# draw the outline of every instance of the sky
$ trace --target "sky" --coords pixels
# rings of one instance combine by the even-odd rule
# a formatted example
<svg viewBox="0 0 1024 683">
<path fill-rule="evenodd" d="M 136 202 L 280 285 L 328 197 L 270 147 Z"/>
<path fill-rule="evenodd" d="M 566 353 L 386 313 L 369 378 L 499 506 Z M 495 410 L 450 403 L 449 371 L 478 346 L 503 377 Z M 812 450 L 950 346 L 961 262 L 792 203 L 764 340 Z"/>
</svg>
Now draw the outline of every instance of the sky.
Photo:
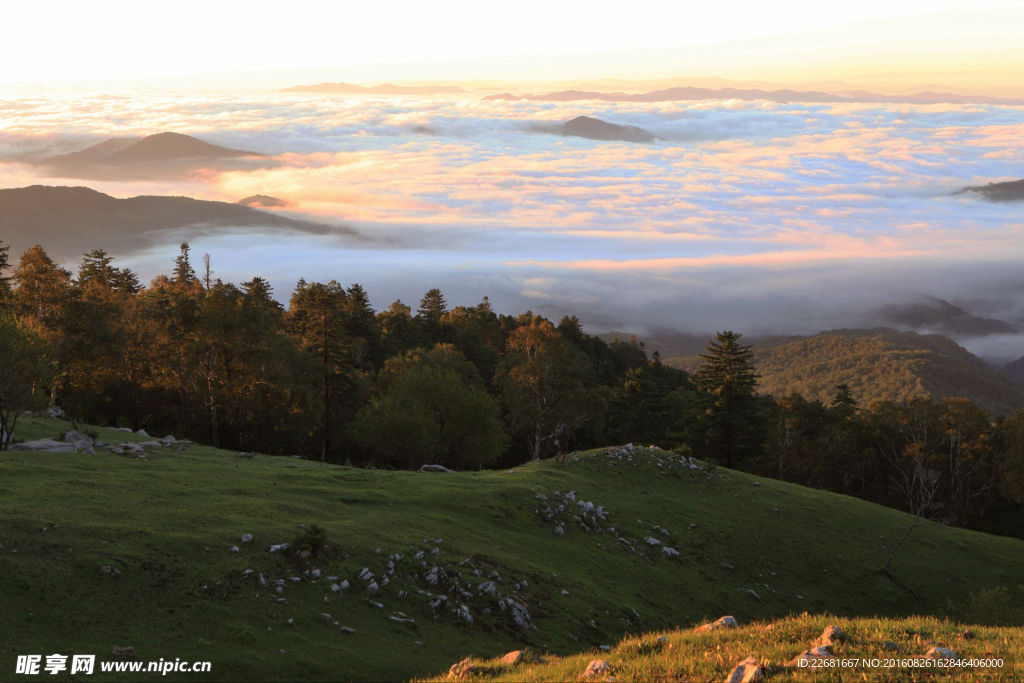
<svg viewBox="0 0 1024 683">
<path fill-rule="evenodd" d="M 1024 177 L 1024 107 L 1004 104 L 824 104 L 719 98 L 681 102 L 487 101 L 484 96 L 503 90 L 542 92 L 594 79 L 730 78 L 748 85 L 809 84 L 835 93 L 857 86 L 904 94 L 941 86 L 952 91 L 1022 98 L 1024 3 L 1014 0 L 864 2 L 840 9 L 833 3 L 653 3 L 607 4 L 519 3 L 499 17 L 488 3 L 390 3 L 386 8 L 302 3 L 175 3 L 21 3 L 7 10 L 16 25 L 47 26 L 45 45 L 34 31 L 12 31 L 1 43 L 0 98 L 0 189 L 38 184 L 85 185 L 119 198 L 158 193 L 232 202 L 259 193 L 290 202 L 280 213 L 340 227 L 326 236 L 255 228 L 240 233 L 187 226 L 130 249 L 97 235 L 97 243 L 147 278 L 168 270 L 182 238 L 199 254 L 210 253 L 216 275 L 237 283 L 258 275 L 269 278 L 284 302 L 298 277 L 364 284 L 378 309 L 399 298 L 413 305 L 425 290 L 439 285 L 454 305 L 472 305 L 487 295 L 500 311 L 579 315 L 590 329 L 711 331 L 726 328 L 758 333 L 801 333 L 870 323 L 870 312 L 882 304 L 938 295 L 979 314 L 1024 325 L 1024 227 L 1020 203 L 992 203 L 961 188 Z M 99 174 L 48 170 L 38 160 L 120 137 L 139 137 L 165 131 L 184 133 L 215 144 L 265 155 L 242 166 L 193 168 L 187 172 Z M 363 83 L 459 80 L 467 91 L 458 95 L 396 96 L 280 92 L 282 87 L 326 80 Z M 601 142 L 552 134 L 554 127 L 581 114 L 644 129 L 659 137 L 652 143 Z M 996 362 L 1024 355 L 1024 338 L 963 341 Z M 650 90 L 665 82 L 606 81 L 606 89 Z M 66 266 L 75 267 L 78 254 L 61 254 Z"/>
<path fill-rule="evenodd" d="M 102 0 L 88 3 L 43 1 L 5 6 L 5 25 L 32 29 L 6 32 L 0 47 L 0 83 L 143 79 L 263 71 L 263 78 L 288 78 L 305 70 L 327 69 L 356 80 L 466 78 L 532 79 L 701 75 L 792 80 L 845 79 L 881 84 L 908 72 L 918 79 L 936 78 L 995 87 L 1015 85 L 1024 49 L 1019 38 L 1024 24 L 1024 3 L 1019 0 L 864 0 L 854 3 L 792 1 L 672 2 L 653 1 L 576 3 L 522 0 L 513 4 L 484 3 L 473 0 L 374 3 L 276 2 L 139 2 Z"/>
</svg>

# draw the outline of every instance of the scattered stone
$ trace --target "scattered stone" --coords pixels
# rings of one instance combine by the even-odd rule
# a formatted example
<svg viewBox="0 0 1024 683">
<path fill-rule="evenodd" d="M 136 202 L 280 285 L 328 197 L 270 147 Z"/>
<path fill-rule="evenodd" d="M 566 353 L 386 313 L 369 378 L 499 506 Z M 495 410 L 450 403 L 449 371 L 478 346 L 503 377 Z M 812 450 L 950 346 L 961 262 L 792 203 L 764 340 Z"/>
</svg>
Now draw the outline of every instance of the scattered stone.
<svg viewBox="0 0 1024 683">
<path fill-rule="evenodd" d="M 420 468 L 419 472 L 426 472 L 449 473 L 454 473 L 455 471 L 447 468 L 443 466 L 434 464 L 425 464 Z"/>
<path fill-rule="evenodd" d="M 284 544 L 271 545 L 269 549 L 269 553 L 273 553 L 285 550 L 289 547 L 289 543 L 282 543 Z"/>
<path fill-rule="evenodd" d="M 390 620 L 397 623 L 410 624 L 414 624 L 415 620 L 410 618 L 397 616 L 390 616 L 389 619 Z"/>
<path fill-rule="evenodd" d="M 883 649 L 890 651 L 897 651 L 901 648 L 894 642 L 890 641 L 884 641 L 882 645 Z"/>
<path fill-rule="evenodd" d="M 524 654 L 522 650 L 517 650 L 506 653 L 501 659 L 502 666 L 512 667 L 522 662 L 524 658 Z"/>
<path fill-rule="evenodd" d="M 725 680 L 726 683 L 752 683 L 764 680 L 764 673 L 758 665 L 756 658 L 751 656 L 740 662 L 728 676 Z"/>
<path fill-rule="evenodd" d="M 240 550 L 238 546 L 232 546 L 230 549 L 231 552 L 240 552 Z"/>
<path fill-rule="evenodd" d="M 837 644 L 846 640 L 846 636 L 840 628 L 834 625 L 830 625 L 825 627 L 822 633 L 814 642 L 812 647 L 829 646 Z"/>
<path fill-rule="evenodd" d="M 241 542 L 243 543 L 247 543 L 252 542 L 253 538 L 254 537 L 250 534 L 246 533 L 241 535 Z"/>
<path fill-rule="evenodd" d="M 755 599 L 760 599 L 760 596 L 752 589 L 750 589 L 746 591 L 747 595 Z"/>
<path fill-rule="evenodd" d="M 344 626 L 339 628 L 342 633 L 349 634 L 354 634 L 356 630 L 350 627 Z"/>
<path fill-rule="evenodd" d="M 65 442 L 73 444 L 76 448 L 80 448 L 89 452 L 93 452 L 94 440 L 89 436 L 77 430 L 70 430 L 65 433 L 64 440 Z"/>
<path fill-rule="evenodd" d="M 123 660 L 134 659 L 136 654 L 134 646 L 127 646 L 121 647 L 117 646 L 113 646 L 111 655 L 114 659 Z"/>
<path fill-rule="evenodd" d="M 725 569 L 729 571 L 733 571 L 735 567 L 731 565 L 724 562 L 720 564 L 721 568 Z"/>
<path fill-rule="evenodd" d="M 610 645 L 602 644 L 603 645 L 599 645 L 599 649 L 604 652 L 609 652 L 611 651 L 611 647 Z"/>
<path fill-rule="evenodd" d="M 596 659 L 589 662 L 583 674 L 583 678 L 588 678 L 596 676 L 605 676 L 609 674 L 610 670 L 610 664 L 605 660 Z"/>
<path fill-rule="evenodd" d="M 679 557 L 679 552 L 672 548 L 666 546 L 662 546 L 662 551 L 669 559 Z"/>
<path fill-rule="evenodd" d="M 73 443 L 61 442 L 51 439 L 42 439 L 40 440 L 27 441 L 15 444 L 11 444 L 8 449 L 10 451 L 30 451 L 45 452 L 68 453 L 73 453 L 77 452 L 77 446 Z"/>
<path fill-rule="evenodd" d="M 475 669 L 472 658 L 467 658 L 451 666 L 449 673 L 449 679 L 452 680 L 459 681 L 467 679 Z"/>
<path fill-rule="evenodd" d="M 959 659 L 959 654 L 951 649 L 937 646 L 931 648 L 925 655 L 925 659 L 932 659 L 955 660 Z"/>
<path fill-rule="evenodd" d="M 834 657 L 834 652 L 831 645 L 818 646 L 801 653 L 787 663 L 787 666 L 804 668 L 803 667 L 817 668 L 821 660 L 830 659 Z"/>
<path fill-rule="evenodd" d="M 374 595 L 379 591 L 379 587 L 376 581 L 370 583 L 367 587 L 367 591 L 370 595 Z"/>
<path fill-rule="evenodd" d="M 710 631 L 725 628 L 738 628 L 738 621 L 732 616 L 723 616 L 714 622 L 707 624 L 705 624 L 697 628 L 698 631 Z"/>
<path fill-rule="evenodd" d="M 647 544 L 652 546 L 661 545 L 661 541 L 655 538 L 651 537 L 648 537 L 644 540 Z"/>
<path fill-rule="evenodd" d="M 63 418 L 66 416 L 64 411 L 60 407 L 55 405 L 50 405 L 46 410 L 46 414 L 51 418 L 58 419 Z"/>
</svg>

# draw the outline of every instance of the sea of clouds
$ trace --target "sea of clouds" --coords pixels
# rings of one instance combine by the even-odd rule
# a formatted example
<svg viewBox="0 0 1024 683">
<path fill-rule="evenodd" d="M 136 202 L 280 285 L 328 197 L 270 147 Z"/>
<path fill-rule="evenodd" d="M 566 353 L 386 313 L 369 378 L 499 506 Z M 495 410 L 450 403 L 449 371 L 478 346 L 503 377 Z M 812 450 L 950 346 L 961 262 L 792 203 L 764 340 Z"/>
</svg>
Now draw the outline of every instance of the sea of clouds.
<svg viewBox="0 0 1024 683">
<path fill-rule="evenodd" d="M 956 191 L 968 185 L 1024 177 L 1024 108 L 986 105 L 805 104 L 728 101 L 653 103 L 484 101 L 477 95 L 454 97 L 376 97 L 241 91 L 224 93 L 141 90 L 110 94 L 81 91 L 27 93 L 0 101 L 0 187 L 83 184 L 113 195 L 172 194 L 228 201 L 260 193 L 291 201 L 290 214 L 355 227 L 361 238 L 268 232 L 192 235 L 196 252 L 210 252 L 217 275 L 237 281 L 259 274 L 270 279 L 284 300 L 297 278 L 362 282 L 379 308 L 398 298 L 412 303 L 429 287 L 440 286 L 453 304 L 471 304 L 486 294 L 504 312 L 578 313 L 593 329 L 678 329 L 702 332 L 727 327 L 757 332 L 808 332 L 848 324 L 880 304 L 928 294 L 971 306 L 972 312 L 1023 323 L 1024 204 L 992 203 Z M 174 178 L 52 178 L 35 161 L 120 136 L 140 136 L 164 131 L 186 133 L 225 147 L 260 152 L 268 157 L 243 169 L 206 168 Z M 537 125 L 559 123 L 581 115 L 644 128 L 662 139 L 650 144 L 596 141 L 541 133 Z M 151 249 L 116 255 L 148 276 L 167 270 L 178 241 L 191 235 L 185 226 Z M 1017 338 L 990 344 L 1001 357 L 1019 357 L 1024 351 Z"/>
</svg>

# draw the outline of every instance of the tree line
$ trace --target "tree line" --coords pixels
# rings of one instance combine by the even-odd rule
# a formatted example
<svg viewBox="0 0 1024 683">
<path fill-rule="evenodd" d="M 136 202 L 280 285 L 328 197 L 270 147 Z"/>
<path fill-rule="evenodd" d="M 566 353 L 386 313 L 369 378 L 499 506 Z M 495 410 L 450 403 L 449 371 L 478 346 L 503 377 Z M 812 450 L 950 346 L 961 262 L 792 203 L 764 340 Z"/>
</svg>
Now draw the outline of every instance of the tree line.
<svg viewBox="0 0 1024 683">
<path fill-rule="evenodd" d="M 16 438 L 16 420 L 22 411 L 56 405 L 81 422 L 169 433 L 222 448 L 311 457 L 328 462 L 409 469 L 432 463 L 458 469 L 513 465 L 555 453 L 555 432 L 568 430 L 574 450 L 628 442 L 678 449 L 731 467 L 852 495 L 956 524 L 1019 535 L 1024 529 L 1024 412 L 992 423 L 986 412 L 966 400 L 855 403 L 843 386 L 831 402 L 810 401 L 797 394 L 775 397 L 759 395 L 751 351 L 733 331 L 718 334 L 693 376 L 663 364 L 637 340 L 607 342 L 585 332 L 579 318 L 567 315 L 556 323 L 528 311 L 515 317 L 495 312 L 486 297 L 476 306 L 449 306 L 439 289 L 426 291 L 415 310 L 400 300 L 376 312 L 361 285 L 298 281 L 285 306 L 278 302 L 269 283 L 259 276 L 237 285 L 216 278 L 208 255 L 195 265 L 189 244 L 183 244 L 170 272 L 146 284 L 101 249 L 85 255 L 76 275 L 54 262 L 39 245 L 11 263 L 8 248 L 0 246 L 0 450 Z"/>
</svg>

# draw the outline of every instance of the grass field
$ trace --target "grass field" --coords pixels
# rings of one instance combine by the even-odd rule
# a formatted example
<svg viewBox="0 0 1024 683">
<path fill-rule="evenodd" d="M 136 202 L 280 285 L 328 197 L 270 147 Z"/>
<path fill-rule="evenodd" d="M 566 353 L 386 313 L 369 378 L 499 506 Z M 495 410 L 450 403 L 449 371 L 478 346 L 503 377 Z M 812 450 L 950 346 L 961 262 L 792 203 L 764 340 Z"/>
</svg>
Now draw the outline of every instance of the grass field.
<svg viewBox="0 0 1024 683">
<path fill-rule="evenodd" d="M 967 600 L 973 590 L 1021 584 L 1024 542 L 935 525 L 918 529 L 897 555 L 892 572 L 924 597 L 921 602 L 877 572 L 911 520 L 907 515 L 859 500 L 728 471 L 708 472 L 664 451 L 591 451 L 561 466 L 549 461 L 505 471 L 436 474 L 353 469 L 279 457 L 237 458 L 233 452 L 192 445 L 183 450 L 155 447 L 144 460 L 98 448 L 95 454 L 0 452 L 0 633 L 4 633 L 0 677 L 11 681 L 17 654 L 96 654 L 105 661 L 114 646 L 134 646 L 139 660 L 211 661 L 212 673 L 179 676 L 179 680 L 392 680 L 438 676 L 467 655 L 487 658 L 527 646 L 538 652 L 568 655 L 614 645 L 627 634 L 647 634 L 683 628 L 730 613 L 743 623 L 801 613 L 861 617 L 941 614 L 949 602 Z M 269 551 L 271 544 L 292 543 L 312 524 L 325 528 L 329 548 L 316 557 Z M 19 422 L 18 438 L 55 437 L 72 426 L 63 420 L 35 418 Z M 725 677 L 727 659 L 738 653 L 775 658 L 776 650 L 750 651 L 742 642 L 711 663 L 694 663 L 696 676 Z M 110 442 L 147 439 L 100 428 L 98 438 Z M 752 626 L 728 635 L 731 639 L 760 638 Z M 358 576 L 365 567 L 375 576 L 376 594 Z M 96 673 L 87 680 L 126 680 L 125 675 Z M 603 508 L 604 517 L 584 511 L 584 501 Z M 352 587 L 334 592 L 331 585 L 344 579 Z M 695 637 L 680 633 L 680 650 Z M 816 620 L 793 628 L 820 629 Z M 46 680 L 69 680 L 65 672 Z"/>
<path fill-rule="evenodd" d="M 1017 628 L 964 627 L 931 617 L 901 618 L 843 618 L 804 615 L 791 618 L 742 625 L 738 628 L 701 632 L 697 629 L 677 630 L 626 638 L 609 651 L 594 650 L 565 657 L 539 655 L 525 650 L 519 664 L 509 665 L 498 659 L 471 661 L 472 671 L 465 679 L 493 681 L 578 681 L 594 659 L 607 663 L 605 676 L 595 676 L 593 680 L 636 681 L 722 681 L 738 664 L 752 656 L 764 676 L 774 681 L 1018 681 L 1023 675 L 1018 654 L 1024 649 L 1024 630 Z M 794 666 L 792 661 L 808 650 L 828 625 L 839 627 L 847 639 L 833 646 L 834 659 L 815 668 Z M 934 647 L 952 649 L 960 663 L 956 666 L 930 666 L 925 655 Z M 451 680 L 447 673 L 432 680 Z"/>
</svg>

